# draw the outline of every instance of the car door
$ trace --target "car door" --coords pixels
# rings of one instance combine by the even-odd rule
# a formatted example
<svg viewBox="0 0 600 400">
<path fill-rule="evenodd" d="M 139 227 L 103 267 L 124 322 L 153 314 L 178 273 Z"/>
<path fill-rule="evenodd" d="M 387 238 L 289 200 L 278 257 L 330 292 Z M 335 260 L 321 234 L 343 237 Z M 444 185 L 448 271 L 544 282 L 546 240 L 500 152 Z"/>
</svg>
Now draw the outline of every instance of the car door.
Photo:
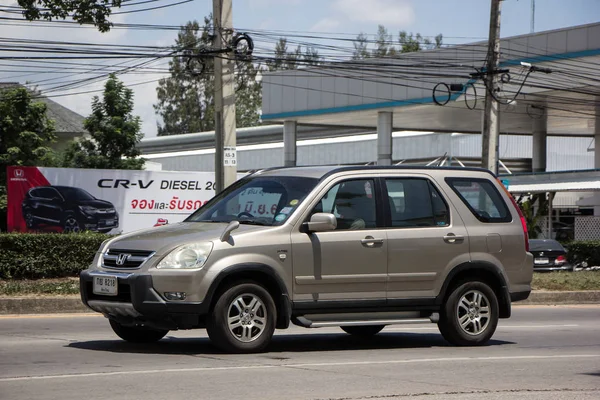
<svg viewBox="0 0 600 400">
<path fill-rule="evenodd" d="M 56 189 L 49 187 L 44 187 L 37 190 L 40 195 L 40 212 L 42 217 L 47 221 L 56 223 L 60 222 L 62 217 L 61 213 L 62 207 L 62 197 Z"/>
<path fill-rule="evenodd" d="M 348 301 L 368 301 L 378 300 L 384 303 L 387 277 L 387 247 L 385 232 L 381 228 L 383 221 L 383 216 L 377 197 L 376 179 L 356 177 L 336 180 L 322 190 L 319 197 L 309 207 L 301 221 L 308 221 L 311 215 L 317 212 L 333 213 L 336 217 L 337 227 L 335 231 L 306 233 L 298 226 L 292 233 L 293 281 L 295 307 L 300 302 L 318 303 L 329 302 L 333 305 L 342 300 L 349 305 Z"/>
<path fill-rule="evenodd" d="M 388 303 L 392 305 L 405 299 L 434 299 L 447 271 L 460 263 L 469 261 L 469 241 L 466 229 L 461 218 L 450 202 L 445 199 L 430 177 L 425 175 L 405 175 L 384 177 L 382 188 L 388 200 L 386 204 L 386 232 L 388 243 L 388 271 L 389 279 L 387 289 Z"/>
</svg>

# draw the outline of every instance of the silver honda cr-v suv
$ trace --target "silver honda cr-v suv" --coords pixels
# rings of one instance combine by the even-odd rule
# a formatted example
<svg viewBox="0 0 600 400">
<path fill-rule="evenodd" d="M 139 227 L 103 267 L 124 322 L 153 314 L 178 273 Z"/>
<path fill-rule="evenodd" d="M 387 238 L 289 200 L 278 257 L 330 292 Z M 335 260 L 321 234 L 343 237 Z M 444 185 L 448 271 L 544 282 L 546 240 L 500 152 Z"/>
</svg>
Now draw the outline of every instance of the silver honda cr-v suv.
<svg viewBox="0 0 600 400">
<path fill-rule="evenodd" d="M 454 345 L 477 345 L 486 343 L 494 334 L 499 318 L 510 318 L 512 302 L 528 298 L 533 271 L 525 221 L 518 207 L 503 185 L 487 170 L 463 168 L 341 167 L 301 167 L 264 170 L 249 174 L 220 193 L 182 222 L 121 235 L 102 243 L 91 267 L 80 274 L 82 301 L 90 308 L 107 316 L 116 335 L 131 342 L 160 341 L 170 330 L 206 328 L 213 343 L 227 352 L 254 352 L 266 349 L 276 328 L 285 329 L 292 323 L 307 328 L 339 326 L 350 335 L 375 336 L 385 325 L 436 322 L 444 338 Z"/>
</svg>

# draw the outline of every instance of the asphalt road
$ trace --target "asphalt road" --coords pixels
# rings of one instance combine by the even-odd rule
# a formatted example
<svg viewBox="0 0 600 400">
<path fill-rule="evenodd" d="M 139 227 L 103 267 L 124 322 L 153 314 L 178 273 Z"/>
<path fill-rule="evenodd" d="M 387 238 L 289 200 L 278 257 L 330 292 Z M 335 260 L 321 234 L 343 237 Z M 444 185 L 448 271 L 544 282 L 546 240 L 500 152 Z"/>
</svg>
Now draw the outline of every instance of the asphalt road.
<svg viewBox="0 0 600 400">
<path fill-rule="evenodd" d="M 52 315 L 21 317 L 0 316 L 0 399 L 85 399 L 208 399 L 281 400 L 304 399 L 392 399 L 410 397 L 429 399 L 600 399 L 600 306 L 522 306 L 513 308 L 513 318 L 502 321 L 489 346 L 473 348 L 458 348 L 447 345 L 433 324 L 388 327 L 373 339 L 356 339 L 336 328 L 311 330 L 298 328 L 277 332 L 269 353 L 254 355 L 227 355 L 214 350 L 202 330 L 174 332 L 158 343 L 150 345 L 127 344 L 116 337 L 102 316 L 78 315 Z"/>
</svg>

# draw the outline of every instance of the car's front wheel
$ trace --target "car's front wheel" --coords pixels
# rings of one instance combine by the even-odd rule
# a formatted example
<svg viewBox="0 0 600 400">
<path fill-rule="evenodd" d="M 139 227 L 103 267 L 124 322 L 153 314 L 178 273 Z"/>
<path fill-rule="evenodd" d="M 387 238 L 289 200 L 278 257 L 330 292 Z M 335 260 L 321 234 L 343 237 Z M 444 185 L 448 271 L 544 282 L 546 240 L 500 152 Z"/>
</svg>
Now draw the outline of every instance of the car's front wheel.
<svg viewBox="0 0 600 400">
<path fill-rule="evenodd" d="M 365 326 L 342 326 L 341 329 L 347 333 L 356 336 L 364 337 L 368 337 L 373 336 L 380 332 L 386 325 L 367 325 Z"/>
<path fill-rule="evenodd" d="M 150 343 L 158 341 L 164 337 L 169 331 L 167 330 L 160 330 L 141 327 L 133 327 L 125 326 L 111 319 L 109 321 L 112 329 L 120 338 L 129 342 L 138 343 Z"/>
<path fill-rule="evenodd" d="M 75 233 L 82 231 L 83 229 L 80 223 L 79 223 L 74 215 L 67 215 L 64 219 L 62 224 L 63 232 L 66 233 L 74 232 Z"/>
<path fill-rule="evenodd" d="M 276 316 L 277 311 L 271 295 L 260 285 L 253 283 L 238 283 L 228 288 L 218 299 L 207 322 L 207 332 L 212 342 L 223 351 L 233 353 L 250 353 L 263 351 L 269 344 L 275 329 Z"/>
<path fill-rule="evenodd" d="M 499 315 L 499 304 L 495 293 L 487 284 L 477 281 L 469 281 L 454 288 L 442 308 L 438 325 L 440 332 L 447 341 L 454 345 L 467 346 L 483 345 L 491 338 L 497 327 Z"/>
</svg>

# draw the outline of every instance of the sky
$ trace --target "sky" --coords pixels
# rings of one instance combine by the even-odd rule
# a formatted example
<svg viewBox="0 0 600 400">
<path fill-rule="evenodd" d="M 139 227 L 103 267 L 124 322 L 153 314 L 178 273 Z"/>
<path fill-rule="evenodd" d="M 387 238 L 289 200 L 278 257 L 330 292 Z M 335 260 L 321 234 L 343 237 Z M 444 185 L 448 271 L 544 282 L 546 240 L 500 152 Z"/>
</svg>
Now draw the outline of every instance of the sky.
<svg viewBox="0 0 600 400">
<path fill-rule="evenodd" d="M 403 30 L 433 37 L 440 33 L 444 35 L 444 45 L 459 44 L 488 39 L 491 0 L 233 0 L 233 25 L 236 30 L 258 30 L 281 31 L 281 36 L 290 31 L 301 32 L 347 34 L 354 37 L 360 33 L 376 34 L 378 24 L 382 24 L 394 35 Z M 0 38 L 22 38 L 93 43 L 104 43 L 158 46 L 171 46 L 176 38 L 176 31 L 149 31 L 114 29 L 107 33 L 101 33 L 93 28 L 60 28 L 52 26 L 39 27 L 29 23 L 16 26 L 0 21 Z M 592 23 L 600 21 L 600 0 L 536 0 L 535 27 L 536 32 Z M 212 0 L 196 0 L 179 6 L 144 12 L 114 15 L 111 20 L 115 22 L 174 25 L 181 25 L 192 19 L 200 21 L 212 11 Z M 531 0 L 502 0 L 501 36 L 506 37 L 530 33 Z M 145 137 L 155 137 L 157 120 L 153 106 L 156 102 L 156 82 L 133 85 L 135 106 L 134 113 L 142 118 L 142 129 Z M 73 94 L 102 89 L 103 81 L 69 91 L 54 91 L 54 100 L 86 117 L 90 113 L 92 97 L 102 92 Z M 39 69 L 33 74 L 31 70 L 8 72 L 0 67 L 0 81 L 38 83 L 43 90 L 44 80 L 58 78 Z M 128 85 L 157 79 L 166 75 L 162 73 L 148 73 L 143 75 L 129 74 L 118 76 Z M 74 73 L 59 76 L 62 81 L 84 77 Z M 255 38 L 255 46 L 271 46 L 259 38 Z M 16 1 L 0 0 L 0 5 L 16 5 Z M 166 4 L 177 0 L 166 0 L 158 4 Z M 164 60 L 161 65 L 165 68 L 168 60 Z"/>
</svg>

